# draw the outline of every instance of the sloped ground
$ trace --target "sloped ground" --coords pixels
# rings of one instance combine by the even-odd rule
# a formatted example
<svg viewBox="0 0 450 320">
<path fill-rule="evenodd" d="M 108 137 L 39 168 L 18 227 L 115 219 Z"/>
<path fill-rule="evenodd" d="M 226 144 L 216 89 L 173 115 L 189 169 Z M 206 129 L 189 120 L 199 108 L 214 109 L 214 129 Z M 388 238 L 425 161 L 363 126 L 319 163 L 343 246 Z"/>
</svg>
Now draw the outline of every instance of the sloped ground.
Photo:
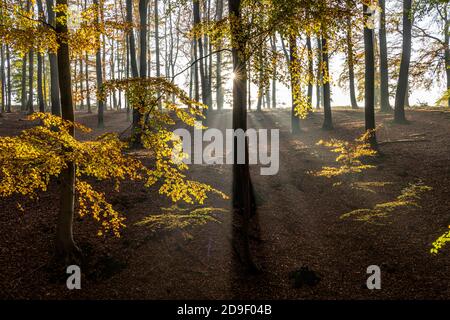
<svg viewBox="0 0 450 320">
<path fill-rule="evenodd" d="M 169 208 L 173 204 L 137 183 L 125 183 L 120 194 L 114 193 L 108 183 L 95 183 L 104 189 L 113 205 L 128 217 L 121 239 L 96 236 L 97 226 L 89 217 L 75 220 L 75 238 L 86 255 L 83 270 L 82 290 L 69 291 L 65 287 L 65 272 L 52 267 L 52 243 L 58 208 L 58 187 L 56 183 L 39 200 L 22 202 L 25 212 L 16 209 L 17 198 L 1 199 L 0 204 L 0 297 L 8 299 L 178 299 L 263 298 L 286 299 L 450 299 L 450 246 L 435 257 L 429 253 L 430 245 L 450 225 L 450 147 L 448 141 L 450 133 L 450 113 L 441 111 L 407 111 L 411 125 L 393 125 L 391 115 L 377 115 L 377 123 L 383 124 L 378 133 L 378 141 L 418 138 L 422 142 L 388 143 L 380 146 L 384 156 L 376 162 L 377 168 L 366 171 L 351 181 L 376 181 L 393 183 L 375 189 L 376 193 L 350 188 L 347 179 L 339 186 L 332 185 L 339 180 L 315 177 L 307 173 L 334 164 L 335 155 L 315 143 L 321 139 L 337 138 L 351 140 L 363 133 L 364 116 L 362 111 L 334 110 L 335 131 L 321 131 L 322 113 L 316 113 L 302 122 L 302 134 L 294 138 L 289 132 L 289 113 L 286 109 L 249 114 L 249 128 L 280 128 L 280 172 L 274 176 L 261 176 L 258 165 L 251 168 L 258 206 L 252 250 L 263 271 L 257 275 L 248 275 L 240 266 L 231 247 L 232 228 L 230 202 L 213 197 L 204 206 L 227 209 L 229 213 L 219 212 L 213 213 L 221 222 L 194 227 L 182 232 L 156 232 L 135 224 L 148 215 L 162 212 L 161 208 Z M 360 208 L 370 208 L 377 204 L 395 199 L 403 188 L 420 179 L 434 190 L 424 194 L 420 202 L 421 208 L 403 208 L 374 223 L 340 219 L 341 214 Z M 231 165 L 194 165 L 189 175 L 231 194 Z M 311 269 L 321 278 L 317 285 L 294 288 L 289 275 L 303 266 Z M 11 135 L 30 125 L 14 113 L 0 119 L 0 134 Z M 382 273 L 382 290 L 370 291 L 365 287 L 367 266 L 380 265 Z M 124 113 L 106 113 L 104 131 L 124 131 L 128 126 Z M 231 125 L 230 111 L 214 116 L 210 127 L 225 128 Z M 77 120 L 93 128 L 96 123 L 95 115 L 77 114 Z"/>
</svg>

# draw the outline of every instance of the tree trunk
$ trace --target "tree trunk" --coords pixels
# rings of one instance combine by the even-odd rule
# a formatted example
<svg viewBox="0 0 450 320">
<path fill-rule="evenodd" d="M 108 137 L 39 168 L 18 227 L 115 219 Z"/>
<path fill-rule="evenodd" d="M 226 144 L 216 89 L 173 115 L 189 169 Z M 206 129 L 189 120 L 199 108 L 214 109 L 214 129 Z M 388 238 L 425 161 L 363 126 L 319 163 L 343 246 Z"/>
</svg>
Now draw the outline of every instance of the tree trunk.
<svg viewBox="0 0 450 320">
<path fill-rule="evenodd" d="M 39 110 L 41 112 L 45 112 L 45 102 L 43 88 L 43 58 L 42 54 L 39 51 L 37 54 L 37 62 L 38 66 L 37 75 L 37 94 Z M 37 0 L 38 13 L 38 17 L 44 21 L 45 21 L 45 18 L 43 9 L 42 0 Z"/>
<path fill-rule="evenodd" d="M 218 53 L 216 55 L 216 99 L 217 107 L 218 111 L 223 109 L 224 99 L 224 94 L 222 84 L 222 53 L 220 52 L 221 48 L 220 44 L 217 49 L 218 49 Z M 216 8 L 217 12 L 217 16 L 216 20 L 218 21 L 222 20 L 223 14 L 223 1 L 225 0 L 217 0 Z"/>
<path fill-rule="evenodd" d="M 264 75 L 263 70 L 263 63 L 264 65 L 263 58 L 263 49 L 261 44 L 259 47 L 259 52 L 258 52 L 260 64 L 261 64 L 259 67 L 258 90 L 257 103 L 256 110 L 261 112 L 263 95 L 264 90 L 263 85 L 263 80 Z"/>
<path fill-rule="evenodd" d="M 412 4 L 412 0 L 403 0 L 403 36 L 402 53 L 398 83 L 396 92 L 395 103 L 394 121 L 397 123 L 406 123 L 405 111 L 404 109 L 406 96 L 407 92 L 409 72 L 409 68 L 411 55 L 412 27 L 412 20 L 410 16 L 412 14 L 411 10 Z"/>
<path fill-rule="evenodd" d="M 377 145 L 375 131 L 375 102 L 374 98 L 375 94 L 375 69 L 374 50 L 374 46 L 373 29 L 367 27 L 367 25 L 365 22 L 364 31 L 365 73 L 365 127 L 366 131 L 370 130 L 371 132 L 369 137 L 369 141 L 372 147 L 376 148 Z M 365 21 L 367 21 L 367 19 L 371 19 L 371 13 L 367 11 L 368 9 L 367 5 L 363 5 Z"/>
<path fill-rule="evenodd" d="M 41 112 L 45 112 L 45 105 L 43 89 L 43 63 L 42 54 L 38 52 L 37 57 L 37 62 L 38 66 L 37 75 L 37 92 L 39 111 Z"/>
<path fill-rule="evenodd" d="M 290 56 L 289 70 L 291 82 L 291 94 L 292 98 L 291 119 L 291 130 L 292 134 L 296 134 L 300 133 L 300 120 L 295 111 L 298 106 L 298 100 L 300 97 L 301 92 L 300 77 L 300 63 L 298 55 L 297 38 L 295 35 L 289 34 L 289 58 Z"/>
<path fill-rule="evenodd" d="M 1 91 L 1 113 L 5 112 L 7 102 L 6 99 L 6 86 L 5 65 L 5 60 L 4 45 L 0 43 L 0 71 Z"/>
<path fill-rule="evenodd" d="M 103 67 L 102 63 L 101 44 L 100 44 L 96 51 L 96 74 L 97 90 L 100 90 L 103 84 Z M 104 128 L 104 100 L 97 97 L 98 119 L 98 128 Z M 96 19 L 96 24 L 100 24 L 99 14 L 102 9 L 99 5 L 99 0 L 93 0 L 93 4 L 97 6 L 96 13 L 97 14 Z M 99 38 L 100 41 L 100 35 Z"/>
<path fill-rule="evenodd" d="M 385 112 L 392 112 L 393 110 L 390 105 L 389 100 L 389 80 L 388 63 L 387 50 L 386 29 L 385 22 L 386 18 L 385 5 L 385 0 L 379 0 L 379 5 L 381 9 L 379 31 L 380 60 L 380 111 Z"/>
<path fill-rule="evenodd" d="M 237 153 L 234 152 L 233 179 L 233 205 L 234 209 L 233 222 L 241 222 L 239 227 L 237 223 L 233 223 L 233 241 L 240 256 L 240 260 L 247 269 L 255 272 L 257 268 L 252 259 L 250 251 L 249 240 L 249 229 L 250 219 L 252 215 L 252 207 L 254 204 L 254 198 L 252 195 L 252 188 L 248 161 L 248 157 L 245 157 L 245 164 L 236 164 Z M 236 18 L 236 23 L 230 23 L 232 48 L 233 67 L 233 71 L 237 76 L 233 80 L 233 130 L 243 129 L 245 132 L 247 128 L 247 67 L 244 59 L 246 50 L 246 43 L 242 36 L 244 31 L 241 20 L 241 0 L 229 0 L 229 13 Z M 236 138 L 233 144 L 233 152 L 236 151 Z M 248 150 L 248 144 L 246 144 L 244 149 Z"/>
<path fill-rule="evenodd" d="M 161 76 L 160 67 L 160 59 L 159 30 L 159 13 L 158 0 L 154 0 L 155 22 L 155 52 L 156 72 L 156 77 L 160 77 Z M 158 106 L 159 110 L 162 110 L 162 104 L 160 100 L 158 102 Z"/>
<path fill-rule="evenodd" d="M 447 4 L 446 4 L 444 9 L 444 13 L 445 23 L 444 27 L 445 49 L 445 54 L 444 52 L 445 58 L 446 77 L 447 93 L 448 95 L 447 106 L 450 107 L 450 33 L 449 35 L 450 29 L 450 20 L 448 16 L 448 11 Z"/>
<path fill-rule="evenodd" d="M 312 106 L 313 90 L 313 80 L 314 82 L 313 75 L 314 71 L 313 68 L 313 54 L 312 50 L 311 39 L 309 35 L 308 35 L 306 39 L 308 55 L 308 74 L 307 78 L 308 82 L 307 93 L 308 102 L 309 106 Z"/>
<path fill-rule="evenodd" d="M 25 54 L 22 59 L 21 82 L 21 111 L 23 112 L 26 110 L 27 104 L 26 92 L 27 88 L 26 80 L 27 74 L 27 58 L 28 54 Z"/>
<path fill-rule="evenodd" d="M 326 33 L 322 31 L 322 52 L 323 70 L 322 74 L 323 84 L 323 94 L 324 116 L 324 120 L 322 128 L 325 130 L 329 130 L 333 129 L 332 119 L 331 104 L 330 90 L 329 67 L 328 45 L 327 42 Z"/>
<path fill-rule="evenodd" d="M 347 50 L 347 59 L 349 75 L 349 86 L 351 105 L 351 109 L 358 109 L 358 106 L 356 97 L 355 84 L 354 63 L 353 42 L 352 35 L 352 31 L 351 16 L 349 15 L 346 19 L 346 24 L 347 30 L 346 34 Z"/>
<path fill-rule="evenodd" d="M 317 67 L 317 71 L 316 98 L 316 109 L 319 110 L 323 104 L 322 85 L 323 78 L 322 73 L 323 66 L 322 57 L 322 45 L 320 35 L 317 35 L 317 42 L 318 56 Z"/>
<path fill-rule="evenodd" d="M 55 53 L 49 52 L 50 74 L 50 89 L 51 109 L 51 113 L 54 115 L 61 116 L 61 102 L 60 95 L 58 73 L 59 75 L 58 68 L 57 56 Z M 48 25 L 55 26 L 55 22 L 54 1 L 52 0 L 46 0 L 47 6 Z"/>
<path fill-rule="evenodd" d="M 276 99 L 276 70 L 276 62 L 275 60 L 273 67 L 272 87 L 272 96 L 271 94 L 272 102 L 272 108 L 275 109 L 276 107 L 277 100 Z M 271 37 L 270 41 L 273 54 L 276 54 L 277 50 L 276 45 L 276 36 L 275 34 Z"/>
<path fill-rule="evenodd" d="M 91 107 L 90 94 L 89 74 L 89 57 L 88 53 L 86 53 L 85 58 L 85 76 L 86 94 L 86 100 L 88 111 L 88 113 L 92 113 Z"/>
<path fill-rule="evenodd" d="M 28 69 L 29 67 L 28 78 L 29 83 L 28 86 L 28 101 L 27 110 L 28 114 L 30 114 L 34 113 L 33 97 L 34 95 L 33 82 L 34 84 L 34 50 L 30 50 L 29 55 L 29 62 Z"/>
<path fill-rule="evenodd" d="M 71 162 L 67 162 L 67 168 L 62 171 L 60 175 L 60 210 L 56 233 L 56 251 L 59 256 L 65 259 L 65 263 L 69 263 L 76 259 L 80 252 L 74 241 L 72 228 L 73 222 L 75 194 L 75 165 Z M 67 25 L 64 23 L 67 13 L 63 10 L 57 13 L 56 31 L 59 46 L 57 54 L 60 95 L 61 93 L 62 119 L 74 122 L 74 113 L 72 95 L 69 47 L 68 43 L 64 40 L 68 33 Z M 68 6 L 67 0 L 57 0 L 56 5 L 64 7 Z M 74 128 L 70 127 L 70 134 L 74 137 Z"/>
<path fill-rule="evenodd" d="M 208 84 L 205 65 L 204 56 L 204 47 L 202 38 L 202 34 L 197 37 L 197 48 L 199 56 L 197 59 L 199 59 L 200 72 L 201 88 L 202 98 L 202 102 L 209 107 L 211 106 L 210 99 L 210 94 L 208 88 Z M 198 26 L 201 23 L 200 8 L 199 0 L 193 0 L 194 27 Z M 206 110 L 206 117 L 208 112 Z"/>
<path fill-rule="evenodd" d="M 7 82 L 8 86 L 7 101 L 6 112 L 9 113 L 11 112 L 12 97 L 12 93 L 11 74 L 11 66 L 10 51 L 9 46 L 6 46 L 6 59 L 8 67 L 7 68 Z"/>
</svg>

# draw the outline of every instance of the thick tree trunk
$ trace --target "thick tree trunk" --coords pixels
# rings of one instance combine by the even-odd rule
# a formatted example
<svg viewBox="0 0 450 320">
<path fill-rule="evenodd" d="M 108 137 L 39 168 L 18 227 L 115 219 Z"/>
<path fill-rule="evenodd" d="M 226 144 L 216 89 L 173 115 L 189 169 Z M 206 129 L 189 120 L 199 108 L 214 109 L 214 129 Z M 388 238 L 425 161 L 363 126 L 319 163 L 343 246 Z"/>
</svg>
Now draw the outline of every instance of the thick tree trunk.
<svg viewBox="0 0 450 320">
<path fill-rule="evenodd" d="M 75 167 L 73 163 L 69 162 L 66 169 L 63 170 L 60 175 L 60 210 L 56 233 L 56 251 L 59 256 L 65 259 L 65 263 L 70 263 L 77 258 L 80 252 L 74 241 L 72 228 L 73 224 L 75 193 Z M 57 16 L 56 30 L 58 37 L 58 44 L 59 46 L 57 54 L 58 60 L 59 86 L 60 90 L 62 111 L 62 119 L 74 122 L 74 113 L 72 95 L 69 47 L 67 41 L 63 41 L 67 37 L 68 31 L 67 26 L 64 22 L 67 13 L 63 11 L 58 11 Z M 57 0 L 56 4 L 63 7 L 67 6 L 67 0 Z M 71 135 L 74 136 L 74 129 L 73 126 L 70 130 Z"/>
<path fill-rule="evenodd" d="M 403 33 L 402 56 L 400 66 L 400 70 L 395 100 L 394 121 L 397 123 L 403 123 L 407 122 L 404 109 L 408 85 L 409 71 L 410 60 L 411 56 L 412 26 L 411 7 L 412 9 L 412 0 L 403 0 Z"/>
<path fill-rule="evenodd" d="M 386 18 L 385 5 L 385 0 L 379 0 L 379 5 L 381 9 L 379 31 L 380 60 L 380 111 L 385 112 L 392 112 L 393 110 L 390 105 L 389 100 L 389 81 L 388 62 L 387 51 L 386 28 L 385 22 Z"/>
<path fill-rule="evenodd" d="M 236 145 L 236 138 L 233 144 L 234 157 L 233 174 L 233 205 L 235 213 L 233 219 L 233 237 L 233 242 L 243 264 L 249 271 L 256 271 L 257 267 L 253 261 L 250 251 L 249 240 L 249 227 L 252 214 L 252 209 L 254 205 L 254 198 L 252 195 L 252 188 L 248 160 L 247 155 L 244 164 L 237 164 Z M 247 66 L 244 60 L 246 43 L 242 36 L 244 31 L 241 21 L 240 8 L 241 0 L 229 0 L 229 14 L 235 17 L 237 23 L 231 23 L 231 30 L 232 53 L 233 63 L 233 71 L 237 76 L 233 80 L 233 130 L 243 129 L 245 132 L 247 128 Z M 248 149 L 248 144 L 246 144 L 246 152 Z"/>
<path fill-rule="evenodd" d="M 300 120 L 295 111 L 298 106 L 298 100 L 301 94 L 300 76 L 300 63 L 298 55 L 297 37 L 294 35 L 289 35 L 289 56 L 290 58 L 289 69 L 291 85 L 292 107 L 291 110 L 291 130 L 292 134 L 296 134 L 300 133 Z"/>
<path fill-rule="evenodd" d="M 365 25 L 364 30 L 365 68 L 365 127 L 366 131 L 370 130 L 372 132 L 369 137 L 369 141 L 372 147 L 376 148 L 377 145 L 375 131 L 375 102 L 374 98 L 375 94 L 375 71 L 374 48 L 373 29 L 368 28 L 366 23 Z M 367 6 L 363 5 L 364 15 L 365 19 L 371 19 L 371 14 L 367 12 Z"/>
<path fill-rule="evenodd" d="M 322 74 L 323 84 L 323 94 L 324 116 L 324 120 L 322 128 L 325 130 L 329 130 L 333 129 L 332 117 L 331 106 L 330 85 L 329 72 L 329 64 L 328 47 L 326 35 L 326 32 L 322 32 L 322 52 L 323 70 Z"/>
</svg>

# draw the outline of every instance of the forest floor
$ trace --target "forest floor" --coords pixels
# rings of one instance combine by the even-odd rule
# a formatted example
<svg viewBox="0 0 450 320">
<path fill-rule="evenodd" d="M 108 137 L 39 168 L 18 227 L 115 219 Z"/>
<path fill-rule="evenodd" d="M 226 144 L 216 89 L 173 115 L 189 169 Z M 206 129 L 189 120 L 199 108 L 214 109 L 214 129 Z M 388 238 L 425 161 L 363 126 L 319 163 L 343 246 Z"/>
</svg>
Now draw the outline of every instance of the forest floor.
<svg viewBox="0 0 450 320">
<path fill-rule="evenodd" d="M 155 231 L 137 223 L 149 215 L 192 208 L 180 204 L 176 208 L 154 189 L 148 190 L 141 183 L 125 182 L 120 193 L 114 193 L 111 183 L 95 182 L 95 186 L 107 191 L 107 199 L 128 218 L 121 238 L 96 236 L 97 224 L 88 217 L 75 219 L 74 237 L 86 256 L 83 266 L 82 289 L 69 291 L 65 285 L 66 273 L 57 273 L 52 266 L 53 240 L 58 209 L 58 186 L 53 182 L 49 191 L 41 194 L 39 200 L 24 200 L 17 196 L 0 200 L 0 298 L 9 299 L 358 299 L 450 299 L 450 248 L 445 247 L 439 255 L 430 254 L 431 243 L 450 226 L 450 111 L 407 110 L 408 125 L 394 125 L 390 114 L 377 114 L 379 141 L 410 139 L 419 141 L 382 144 L 380 148 L 384 156 L 376 161 L 376 167 L 336 185 L 339 180 L 313 176 L 308 172 L 335 165 L 336 154 L 315 143 L 332 138 L 354 140 L 364 131 L 364 114 L 362 110 L 336 109 L 333 113 L 335 130 L 322 131 L 322 112 L 317 112 L 301 122 L 302 132 L 298 137 L 289 134 L 290 116 L 289 110 L 273 110 L 248 113 L 249 128 L 280 128 L 280 170 L 276 176 L 261 176 L 259 166 L 252 166 L 251 171 L 258 207 L 254 223 L 259 225 L 259 236 L 252 239 L 252 253 L 263 271 L 256 275 L 247 274 L 238 263 L 231 244 L 232 232 L 230 202 L 214 196 L 207 200 L 204 207 L 219 208 L 212 213 L 219 221 L 191 227 L 183 231 Z M 420 181 L 434 189 L 423 194 L 418 202 L 421 207 L 400 207 L 382 219 L 365 222 L 339 218 L 350 211 L 394 200 L 408 184 Z M 189 176 L 231 194 L 231 165 L 192 165 Z M 6 114 L 0 121 L 0 135 L 13 135 L 31 125 L 18 114 Z M 290 274 L 305 265 L 319 275 L 320 281 L 314 286 L 294 287 Z M 124 113 L 106 112 L 104 130 L 94 130 L 93 135 L 109 131 L 122 131 L 129 126 Z M 381 290 L 368 290 L 366 286 L 366 268 L 377 264 L 381 269 Z M 210 127 L 223 128 L 231 126 L 231 111 L 214 115 Z M 389 182 L 372 190 L 350 187 L 349 182 Z M 96 115 L 77 113 L 77 120 L 93 129 L 96 124 Z M 20 200 L 25 212 L 19 211 L 15 205 Z"/>
</svg>

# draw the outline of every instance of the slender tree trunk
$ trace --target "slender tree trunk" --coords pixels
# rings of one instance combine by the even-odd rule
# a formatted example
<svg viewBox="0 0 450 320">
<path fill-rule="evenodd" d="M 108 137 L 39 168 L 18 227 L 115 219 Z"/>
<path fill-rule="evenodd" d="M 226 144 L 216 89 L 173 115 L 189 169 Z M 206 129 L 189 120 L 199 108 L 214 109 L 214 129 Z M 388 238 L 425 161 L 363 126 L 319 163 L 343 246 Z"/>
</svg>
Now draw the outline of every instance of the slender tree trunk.
<svg viewBox="0 0 450 320">
<path fill-rule="evenodd" d="M 308 74 L 307 78 L 308 82 L 307 93 L 308 102 L 309 106 L 312 106 L 313 90 L 313 80 L 314 82 L 313 75 L 314 72 L 313 67 L 313 54 L 310 35 L 309 37 L 309 34 L 306 39 L 308 55 Z"/>
<path fill-rule="evenodd" d="M 264 74 L 263 69 L 263 49 L 261 44 L 259 47 L 259 52 L 258 52 L 260 64 L 259 69 L 258 89 L 257 102 L 256 110 L 259 111 L 261 111 L 262 106 L 263 92 L 264 92 L 263 81 Z"/>
<path fill-rule="evenodd" d="M 74 241 L 72 228 L 73 222 L 75 194 L 75 167 L 73 162 L 67 162 L 67 168 L 62 171 L 60 175 L 60 210 L 56 233 L 56 250 L 57 254 L 64 258 L 66 263 L 72 262 L 71 260 L 75 259 L 80 252 Z M 62 115 L 62 119 L 74 122 L 74 113 L 72 95 L 69 47 L 68 42 L 63 40 L 67 37 L 68 32 L 67 25 L 64 23 L 67 13 L 63 10 L 57 12 L 56 32 L 58 36 L 58 50 L 57 55 L 59 79 L 59 85 L 61 97 Z M 64 7 L 68 5 L 67 0 L 57 0 L 56 5 Z M 70 127 L 70 134 L 74 136 L 74 128 Z"/>
<path fill-rule="evenodd" d="M 317 73 L 316 80 L 317 78 L 316 91 L 316 109 L 319 110 L 323 104 L 322 85 L 323 77 L 322 72 L 323 68 L 322 55 L 322 45 L 320 36 L 318 34 L 317 39 L 318 58 L 317 65 Z"/>
<path fill-rule="evenodd" d="M 220 52 L 221 48 L 220 44 L 217 49 L 218 49 L 218 53 L 216 55 L 216 99 L 217 107 L 218 111 L 223 109 L 224 99 L 224 94 L 222 84 L 222 53 Z M 222 20 L 223 14 L 223 1 L 225 0 L 217 0 L 217 5 L 216 3 L 217 11 L 217 19 L 215 20 L 219 21 Z"/>
<path fill-rule="evenodd" d="M 200 76 L 201 84 L 202 102 L 209 107 L 211 106 L 210 99 L 210 94 L 208 91 L 208 85 L 204 57 L 204 46 L 201 34 L 200 36 L 197 37 L 197 47 L 199 56 Z M 193 0 L 194 27 L 198 26 L 201 22 L 200 9 L 200 5 L 199 0 Z M 208 112 L 206 111 L 206 117 Z"/>
<path fill-rule="evenodd" d="M 291 119 L 291 130 L 292 134 L 296 134 L 300 133 L 300 120 L 296 113 L 296 109 L 298 106 L 298 100 L 300 97 L 301 92 L 300 77 L 300 63 L 298 55 L 297 37 L 291 34 L 289 37 L 289 54 L 290 58 L 289 69 L 291 81 L 291 94 L 292 98 Z"/>
<path fill-rule="evenodd" d="M 272 96 L 271 94 L 272 102 L 272 108 L 275 109 L 276 107 L 277 102 L 276 97 L 276 75 L 277 73 L 276 66 L 277 68 L 276 61 L 275 60 L 273 67 L 272 87 Z M 271 37 L 270 42 L 271 40 L 271 46 L 273 54 L 274 54 L 277 52 L 276 43 L 276 36 L 275 34 Z"/>
<path fill-rule="evenodd" d="M 50 89 L 51 109 L 51 113 L 54 115 L 61 116 L 61 102 L 60 95 L 58 73 L 59 75 L 58 68 L 57 56 L 54 52 L 49 52 L 50 74 Z M 47 8 L 48 24 L 55 27 L 55 22 L 54 1 L 52 0 L 46 0 Z"/>
<path fill-rule="evenodd" d="M 397 123 L 403 123 L 407 122 L 405 115 L 405 110 L 404 110 L 408 84 L 409 72 L 409 68 L 411 55 L 412 29 L 412 18 L 411 16 L 412 0 L 403 0 L 403 33 L 402 56 L 400 66 L 400 70 L 395 100 L 395 104 L 394 121 Z"/>
<path fill-rule="evenodd" d="M 375 67 L 374 48 L 374 44 L 373 29 L 367 27 L 367 24 L 365 24 L 364 31 L 365 65 L 365 127 L 366 131 L 370 130 L 371 132 L 369 137 L 369 141 L 372 147 L 376 148 L 377 145 L 375 131 L 375 102 L 374 98 L 375 94 Z M 368 8 L 367 5 L 363 5 L 364 15 L 365 19 L 371 19 L 371 13 L 367 12 Z"/>
<path fill-rule="evenodd" d="M 88 113 L 92 113 L 90 96 L 90 92 L 89 75 L 89 57 L 88 53 L 86 53 L 85 58 L 85 76 L 86 94 L 86 100 L 88 111 Z"/>
<path fill-rule="evenodd" d="M 196 101 L 200 101 L 200 96 L 199 77 L 199 72 L 198 63 L 196 62 L 198 58 L 198 52 L 197 48 L 198 44 L 194 39 L 193 43 L 194 57 L 194 66 L 193 64 L 194 72 L 194 96 Z"/>
<path fill-rule="evenodd" d="M 133 15 L 132 17 L 133 11 L 132 0 L 126 0 L 126 11 L 127 22 L 129 25 L 130 30 L 128 31 L 129 51 L 130 62 L 131 70 L 131 76 L 136 79 L 139 75 L 138 76 L 138 71 L 136 49 L 134 32 L 133 23 Z"/>
<path fill-rule="evenodd" d="M 38 52 L 37 57 L 38 70 L 37 73 L 37 92 L 39 111 L 41 112 L 45 112 L 45 105 L 43 89 L 43 63 L 42 54 Z"/>
<path fill-rule="evenodd" d="M 385 112 L 392 112 L 393 110 L 390 105 L 389 100 L 389 78 L 388 65 L 387 48 L 386 31 L 386 27 L 385 23 L 386 17 L 385 0 L 379 0 L 379 5 L 381 9 L 379 31 L 380 60 L 380 111 Z"/>
<path fill-rule="evenodd" d="M 100 44 L 96 52 L 96 73 L 97 91 L 98 89 L 99 91 L 103 84 L 103 67 L 102 63 L 101 44 Z M 104 126 L 104 103 L 103 99 L 99 99 L 97 96 L 98 120 L 98 128 L 103 128 Z M 96 19 L 96 23 L 100 25 L 100 21 L 99 16 L 101 15 L 100 12 L 102 9 L 100 5 L 98 0 L 93 0 L 94 5 L 98 6 L 96 13 L 97 14 Z"/>
<path fill-rule="evenodd" d="M 131 75 L 132 78 L 136 78 L 139 77 L 137 62 L 136 48 L 134 32 L 133 21 L 133 0 L 126 0 L 126 19 L 130 29 L 128 32 L 128 51 L 129 55 L 128 55 L 130 67 Z M 139 132 L 140 122 L 141 116 L 139 111 L 135 107 L 132 111 L 132 124 L 133 140 L 136 147 L 140 144 L 140 136 Z M 127 106 L 130 106 L 129 102 Z"/>
<path fill-rule="evenodd" d="M 450 107 L 450 33 L 449 35 L 450 29 L 450 20 L 448 16 L 448 4 L 446 4 L 444 9 L 444 13 L 445 23 L 444 28 L 445 50 L 445 54 L 444 52 L 445 57 L 446 77 L 447 89 L 447 93 L 449 94 L 447 102 L 447 106 Z"/>
<path fill-rule="evenodd" d="M 30 114 L 34 113 L 34 107 L 33 103 L 34 95 L 34 91 L 33 87 L 34 81 L 34 50 L 30 50 L 29 55 L 29 62 L 28 69 L 29 67 L 28 78 L 28 83 L 29 81 L 28 88 L 28 101 L 27 110 L 28 114 Z"/>
<path fill-rule="evenodd" d="M 351 105 L 352 109 L 358 109 L 358 106 L 356 96 L 355 85 L 354 62 L 353 43 L 351 17 L 349 14 L 346 19 L 346 25 L 347 31 L 346 30 L 347 53 L 347 59 L 349 75 L 349 86 Z"/>
<path fill-rule="evenodd" d="M 160 49 L 159 28 L 159 11 L 158 0 L 154 0 L 155 22 L 155 52 L 156 72 L 156 77 L 160 77 L 161 76 L 160 67 Z M 158 102 L 158 106 L 159 110 L 162 110 L 162 104 L 160 100 Z"/>
<path fill-rule="evenodd" d="M 7 68 L 7 83 L 8 87 L 7 100 L 6 112 L 9 113 L 11 112 L 12 97 L 12 93 L 11 74 L 11 66 L 10 51 L 9 46 L 6 46 L 6 59 L 8 67 Z"/>
<path fill-rule="evenodd" d="M 1 113 L 4 113 L 6 108 L 7 101 L 6 100 L 6 86 L 5 65 L 5 58 L 4 45 L 0 43 L 0 71 L 1 91 Z"/>
<path fill-rule="evenodd" d="M 322 32 L 322 52 L 323 70 L 322 74 L 323 84 L 323 94 L 324 116 L 324 122 L 322 128 L 325 130 L 329 130 L 333 129 L 332 119 L 331 104 L 330 88 L 329 69 L 329 64 L 328 47 L 326 35 L 326 32 Z"/>
</svg>

